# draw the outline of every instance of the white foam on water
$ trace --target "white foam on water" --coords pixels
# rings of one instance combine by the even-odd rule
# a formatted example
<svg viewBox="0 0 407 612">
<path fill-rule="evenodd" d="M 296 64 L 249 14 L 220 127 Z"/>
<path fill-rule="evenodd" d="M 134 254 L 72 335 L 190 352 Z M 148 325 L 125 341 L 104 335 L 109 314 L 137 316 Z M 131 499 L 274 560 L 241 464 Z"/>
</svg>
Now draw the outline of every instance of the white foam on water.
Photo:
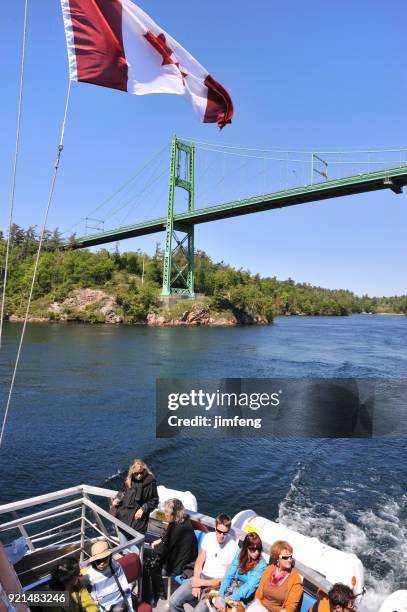
<svg viewBox="0 0 407 612">
<path fill-rule="evenodd" d="M 338 503 L 334 506 L 329 503 L 312 500 L 307 486 L 303 481 L 307 467 L 300 465 L 287 493 L 279 505 L 278 521 L 295 530 L 308 536 L 313 536 L 333 547 L 356 554 L 365 565 L 365 584 L 367 592 L 358 608 L 363 612 L 376 612 L 387 596 L 397 589 L 402 587 L 400 583 L 407 566 L 407 525 L 403 517 L 407 509 L 407 494 L 398 499 L 393 498 L 385 494 L 380 495 L 380 502 L 375 509 L 355 509 L 355 522 L 350 521 L 341 510 Z"/>
<path fill-rule="evenodd" d="M 108 484 L 109 484 L 111 480 L 123 474 L 123 471 L 118 468 L 116 472 L 105 478 L 100 486 L 103 488 L 104 487 Z"/>
</svg>

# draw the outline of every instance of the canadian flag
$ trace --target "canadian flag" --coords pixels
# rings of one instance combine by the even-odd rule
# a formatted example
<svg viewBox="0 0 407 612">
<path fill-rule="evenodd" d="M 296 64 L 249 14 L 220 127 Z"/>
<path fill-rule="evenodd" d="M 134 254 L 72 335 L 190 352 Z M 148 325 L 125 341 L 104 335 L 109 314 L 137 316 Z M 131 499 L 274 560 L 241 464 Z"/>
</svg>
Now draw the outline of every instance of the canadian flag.
<svg viewBox="0 0 407 612">
<path fill-rule="evenodd" d="M 130 0 L 61 0 L 67 44 L 70 76 L 71 80 L 81 81 L 125 91 L 138 95 L 153 93 L 172 93 L 184 96 L 189 100 L 195 113 L 201 121 L 211 123 L 216 121 L 220 128 L 231 121 L 233 113 L 233 103 L 228 93 L 191 54 L 161 28 L 142 10 Z"/>
</svg>

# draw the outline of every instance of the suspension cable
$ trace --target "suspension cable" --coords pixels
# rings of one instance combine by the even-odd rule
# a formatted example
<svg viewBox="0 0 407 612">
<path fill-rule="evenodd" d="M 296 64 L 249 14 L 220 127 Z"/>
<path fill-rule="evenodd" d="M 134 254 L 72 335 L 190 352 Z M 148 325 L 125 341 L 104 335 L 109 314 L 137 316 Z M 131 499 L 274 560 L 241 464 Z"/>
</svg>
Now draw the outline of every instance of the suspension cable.
<svg viewBox="0 0 407 612">
<path fill-rule="evenodd" d="M 164 168 L 159 175 L 151 179 L 142 187 L 140 191 L 133 196 L 128 199 L 123 203 L 123 201 L 118 204 L 118 208 L 112 209 L 105 215 L 104 219 L 105 221 L 115 215 L 126 207 L 134 202 L 134 205 L 136 205 L 139 198 L 151 187 L 156 184 L 163 175 L 168 172 L 168 168 Z"/>
<path fill-rule="evenodd" d="M 91 215 L 99 210 L 109 202 L 118 194 L 122 191 L 134 180 L 141 174 L 145 171 L 145 169 L 163 153 L 168 147 L 168 143 L 167 143 L 147 162 L 119 188 L 88 213 L 87 216 Z M 64 235 L 79 225 L 87 218 L 83 216 L 80 220 L 63 232 Z"/>
<path fill-rule="evenodd" d="M 57 150 L 57 157 L 54 165 L 54 169 L 51 181 L 47 205 L 45 212 L 36 256 L 28 301 L 27 305 L 15 363 L 4 415 L 0 435 L 0 448 L 1 448 L 12 395 L 17 371 L 23 344 L 24 337 L 36 278 L 42 246 L 44 239 L 49 211 L 52 203 L 54 192 L 57 174 L 59 167 L 63 145 L 71 87 L 71 80 L 69 80 L 64 116 L 62 124 L 60 141 Z"/>
<path fill-rule="evenodd" d="M 16 134 L 15 151 L 12 175 L 12 183 L 10 201 L 8 232 L 6 247 L 5 263 L 3 284 L 0 319 L 0 348 L 1 350 L 2 341 L 4 314 L 9 260 L 11 237 L 11 231 L 13 220 L 17 166 L 19 153 L 20 131 L 22 108 L 24 77 L 25 58 L 28 6 L 28 0 L 25 0 L 23 37 L 21 62 L 20 83 L 18 109 Z"/>
<path fill-rule="evenodd" d="M 276 153 L 300 153 L 311 154 L 314 150 L 298 149 L 275 148 L 255 146 L 250 146 L 239 144 L 229 145 L 218 143 L 213 143 L 205 141 L 199 141 L 192 138 L 181 138 L 181 140 L 193 142 L 197 148 L 219 149 L 219 150 L 223 149 L 255 151 L 264 151 Z M 392 152 L 407 151 L 407 146 L 395 146 L 371 148 L 358 148 L 343 150 L 326 150 L 320 149 L 319 152 L 322 153 L 341 154 L 346 153 L 363 153 Z"/>
<path fill-rule="evenodd" d="M 129 208 L 119 222 L 121 227 L 122 226 L 137 205 L 139 199 L 144 192 L 151 187 L 155 188 L 159 185 L 158 181 L 164 174 L 168 172 L 167 168 L 162 171 L 160 175 L 155 178 L 150 184 L 143 187 L 142 191 L 141 191 L 135 195 L 135 199 L 134 206 Z M 158 196 L 154 198 L 156 203 L 148 209 L 151 216 L 152 210 L 156 209 L 157 205 L 161 203 Z M 121 209 L 116 211 L 117 214 L 120 210 L 129 206 L 133 202 L 130 199 Z M 161 189 L 159 198 L 163 196 L 163 189 Z M 153 188 L 149 194 L 150 198 L 154 192 Z M 168 188 L 166 185 L 164 188 L 164 193 Z"/>
<path fill-rule="evenodd" d="M 218 153 L 225 155 L 255 159 L 264 159 L 273 161 L 299 163 L 307 163 L 307 157 L 299 158 L 288 158 L 287 153 L 296 153 L 296 151 L 274 151 L 274 153 L 285 153 L 286 155 L 282 157 L 275 157 L 268 155 L 257 155 L 245 153 L 243 148 L 239 150 L 216 149 L 202 148 L 202 150 Z M 345 165 L 354 164 L 365 165 L 369 164 L 367 160 L 361 160 L 357 161 L 353 160 L 348 161 L 338 160 L 329 160 L 330 165 L 336 164 Z M 378 160 L 374 161 L 370 160 L 370 165 L 382 165 L 388 163 L 388 160 Z M 340 152 L 329 152 L 319 151 L 319 154 L 339 154 Z M 267 150 L 264 149 L 260 149 L 259 152 Z M 379 151 L 382 152 L 392 152 L 390 151 Z M 362 153 L 362 151 L 357 151 L 357 153 Z M 199 149 L 201 147 L 197 146 L 195 147 Z M 304 154 L 309 152 L 303 151 Z M 348 152 L 341 152 L 341 154 Z M 299 150 L 297 153 L 301 153 Z M 372 153 L 373 151 L 368 152 Z"/>
</svg>

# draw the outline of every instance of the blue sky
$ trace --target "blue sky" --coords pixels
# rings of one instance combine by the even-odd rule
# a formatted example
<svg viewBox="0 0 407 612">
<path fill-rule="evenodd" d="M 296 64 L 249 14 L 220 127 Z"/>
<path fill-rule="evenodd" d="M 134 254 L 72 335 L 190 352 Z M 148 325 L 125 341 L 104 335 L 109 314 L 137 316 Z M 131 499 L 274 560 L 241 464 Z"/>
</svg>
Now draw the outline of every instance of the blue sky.
<svg viewBox="0 0 407 612">
<path fill-rule="evenodd" d="M 404 1 L 360 0 L 353 2 L 315 0 L 311 2 L 264 0 L 249 3 L 238 0 L 222 4 L 208 0 L 204 4 L 178 0 L 169 3 L 140 0 L 139 5 L 199 60 L 231 93 L 235 107 L 234 123 L 220 132 L 215 125 L 199 124 L 185 101 L 177 96 L 157 95 L 138 97 L 98 87 L 74 83 L 62 161 L 49 226 L 65 230 L 87 214 L 177 134 L 215 143 L 313 150 L 395 147 L 407 146 L 405 114 L 407 91 L 405 73 L 406 42 L 404 25 L 406 9 Z M 385 191 L 266 212 L 196 227 L 195 248 L 204 249 L 213 259 L 264 274 L 334 288 L 348 288 L 360 294 L 385 295 L 407 293 L 405 269 L 407 212 L 407 196 Z M 28 30 L 25 90 L 14 221 L 24 226 L 41 223 L 59 136 L 68 79 L 66 48 L 60 7 L 58 0 L 30 0 Z M 16 0 L 3 6 L 0 51 L 2 81 L 0 173 L 0 227 L 6 228 L 14 147 L 24 0 Z M 140 248 L 152 253 L 156 241 L 165 239 L 163 234 L 120 243 L 121 250 Z M 166 210 L 159 208 L 152 216 L 162 216 Z M 141 220 L 129 215 L 125 223 Z"/>
</svg>

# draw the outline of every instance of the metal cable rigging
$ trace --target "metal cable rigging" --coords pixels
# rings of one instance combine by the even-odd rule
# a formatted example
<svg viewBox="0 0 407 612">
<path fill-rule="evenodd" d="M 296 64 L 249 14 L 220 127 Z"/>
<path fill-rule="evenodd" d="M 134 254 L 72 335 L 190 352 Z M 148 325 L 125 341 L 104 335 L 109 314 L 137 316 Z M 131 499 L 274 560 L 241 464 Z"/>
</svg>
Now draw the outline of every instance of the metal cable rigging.
<svg viewBox="0 0 407 612">
<path fill-rule="evenodd" d="M 57 150 L 57 157 L 54 166 L 46 209 L 44 215 L 34 267 L 30 290 L 25 315 L 14 367 L 9 391 L 0 434 L 0 449 L 2 444 L 4 433 L 9 411 L 17 371 L 21 354 L 30 307 L 32 299 L 34 287 L 36 279 L 40 256 L 44 239 L 49 212 L 52 203 L 55 187 L 56 180 L 63 148 L 65 130 L 71 87 L 71 81 L 69 80 L 67 95 L 66 99 L 64 116 L 62 124 L 60 140 Z"/>
<path fill-rule="evenodd" d="M 19 153 L 20 130 L 21 120 L 24 79 L 25 55 L 27 31 L 28 0 L 25 0 L 23 35 L 21 66 L 20 81 L 18 109 L 16 135 L 15 152 L 13 165 L 12 180 L 9 215 L 8 233 L 6 247 L 5 263 L 2 294 L 0 320 L 0 348 L 1 350 L 2 340 L 4 315 L 6 292 L 8 273 L 9 260 L 11 236 L 11 231 L 13 220 L 17 168 Z"/>
</svg>

